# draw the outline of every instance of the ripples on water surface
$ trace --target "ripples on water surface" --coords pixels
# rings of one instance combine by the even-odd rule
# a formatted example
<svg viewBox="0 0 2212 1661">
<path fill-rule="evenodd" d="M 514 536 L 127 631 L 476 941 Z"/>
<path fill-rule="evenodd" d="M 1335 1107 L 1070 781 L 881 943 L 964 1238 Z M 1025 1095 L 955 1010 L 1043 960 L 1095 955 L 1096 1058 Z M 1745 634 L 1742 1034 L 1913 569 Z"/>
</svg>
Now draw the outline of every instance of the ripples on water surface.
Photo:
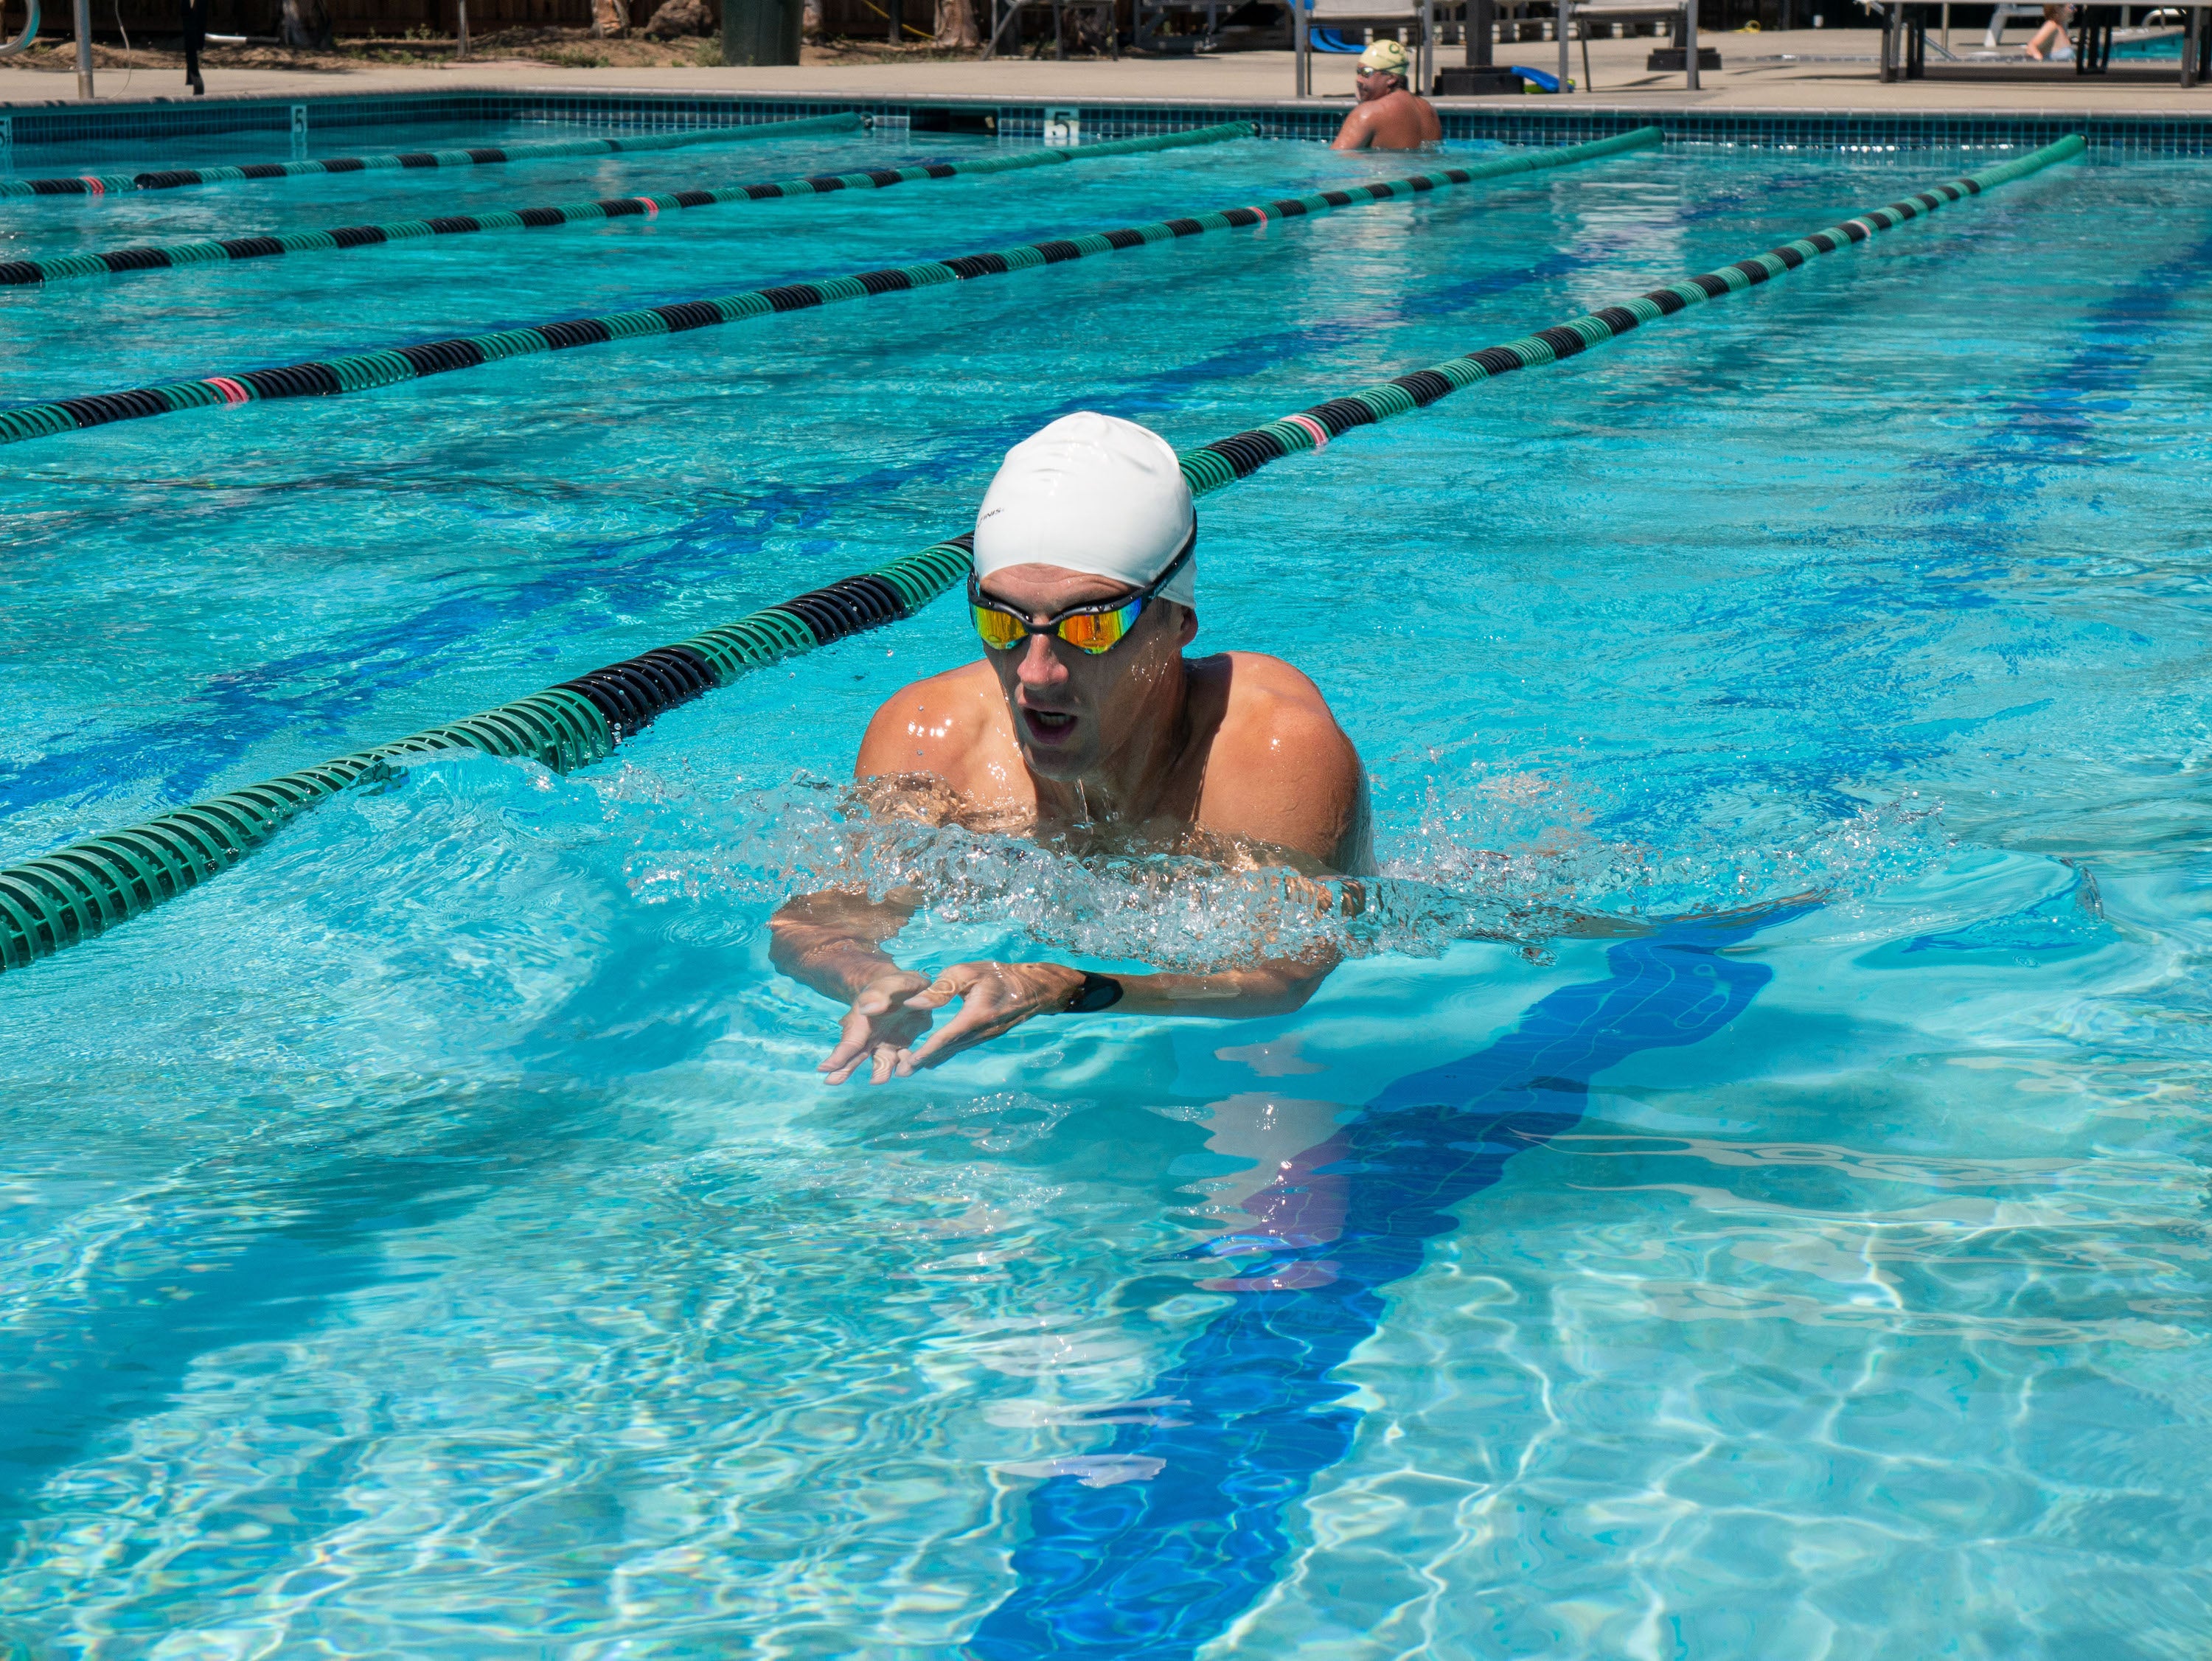
<svg viewBox="0 0 2212 1661">
<path fill-rule="evenodd" d="M 1203 642 L 1281 652 L 1316 675 L 1371 764 L 1386 882 L 1348 963 L 1297 1016 L 1244 1024 L 1050 1021 L 896 1089 L 825 1092 L 811 1077 L 833 1011 L 767 970 L 764 917 L 838 842 L 836 790 L 866 713 L 896 685 L 969 652 L 956 607 L 778 668 L 665 718 L 612 763 L 565 780 L 486 759 L 444 761 L 311 815 L 241 870 L 111 937 L 1 983 L 8 1121 L 0 1635 L 37 1655 L 1001 1656 L 2176 1657 L 2202 1653 L 2212 1438 L 2204 1342 L 2203 361 L 2212 192 L 2192 162 L 2062 169 L 1556 370 L 1523 375 L 1271 471 L 1203 506 Z M 808 317 L 475 371 L 370 397 L 148 422 L 7 451 L 0 858 L 479 707 L 903 552 L 963 524 L 999 451 L 1053 415 L 1090 405 L 1147 420 L 1182 446 L 1741 256 L 1980 162 L 1943 153 L 1851 158 L 1680 151 Z M 975 250 L 1408 169 L 1253 142 L 1201 154 L 556 233 L 7 294 L 0 367 L 14 403 Z M 9 209 L 5 253 L 571 199 L 912 158 L 907 139 L 855 139 Z M 921 963 L 1038 949 L 1209 962 L 1312 920 L 1266 894 L 947 834 L 884 853 L 944 882 L 948 902 L 908 932 Z M 1547 937 L 1546 907 L 1670 915 L 1813 890 L 1826 906 L 1631 945 Z"/>
</svg>

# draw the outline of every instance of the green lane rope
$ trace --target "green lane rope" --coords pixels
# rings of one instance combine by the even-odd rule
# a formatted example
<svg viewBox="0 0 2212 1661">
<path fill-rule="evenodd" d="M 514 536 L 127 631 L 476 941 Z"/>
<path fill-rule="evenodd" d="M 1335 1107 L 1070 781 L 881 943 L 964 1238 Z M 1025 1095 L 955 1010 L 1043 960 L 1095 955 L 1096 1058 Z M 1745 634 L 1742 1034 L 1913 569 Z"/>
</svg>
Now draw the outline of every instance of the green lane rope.
<svg viewBox="0 0 2212 1661">
<path fill-rule="evenodd" d="M 64 278 L 209 265 L 306 252 L 340 252 L 438 237 L 506 230 L 551 228 L 718 205 L 889 188 L 905 182 L 1018 171 L 1071 161 L 1213 143 L 1255 134 L 1255 123 L 1234 122 L 1169 134 L 1140 136 L 1085 146 L 1052 148 L 957 162 L 922 165 L 558 205 L 541 205 L 473 215 L 254 236 L 126 247 L 40 259 L 0 261 L 0 286 L 33 284 Z"/>
<path fill-rule="evenodd" d="M 46 403 L 0 411 L 0 445 L 215 405 L 358 392 L 533 354 L 720 325 L 750 318 L 1059 264 L 1188 236 L 1367 205 L 1509 174 L 1590 160 L 1660 142 L 1659 129 L 1647 128 L 1604 140 L 1297 198 L 960 258 L 592 318 L 566 320 L 298 364 Z"/>
<path fill-rule="evenodd" d="M 865 123 L 860 114 L 849 113 L 659 135 L 552 141 L 498 147 L 148 172 L 131 175 L 88 175 L 29 179 L 0 179 L 0 197 L 70 196 L 93 197 L 237 181 L 256 181 L 324 174 L 495 165 L 524 161 L 658 151 L 705 143 L 740 142 L 857 128 Z"/>
<path fill-rule="evenodd" d="M 911 615 L 966 574 L 969 556 L 965 542 L 939 544 L 670 646 L 657 649 L 460 720 L 201 801 L 130 827 L 0 870 L 0 969 L 16 968 L 121 923 L 231 867 L 297 814 L 353 785 L 390 778 L 411 760 L 462 749 L 532 759 L 563 773 L 601 758 L 666 709 L 738 677 L 753 666 Z"/>
<path fill-rule="evenodd" d="M 235 864 L 298 813 L 352 784 L 388 777 L 411 759 L 461 749 L 532 759 L 563 773 L 599 759 L 665 710 L 737 678 L 753 666 L 914 614 L 963 578 L 970 567 L 972 536 L 963 535 L 671 646 L 646 653 L 476 716 L 225 794 L 0 871 L 0 970 L 17 968 L 137 915 Z M 1178 456 L 1194 494 L 1211 494 L 1278 458 L 1322 446 L 1335 433 L 1406 413 L 1477 381 L 1576 355 L 1646 323 L 1763 283 L 1823 255 L 2082 153 L 2083 141 L 2072 136 L 2029 155 L 1953 181 L 1758 256 L 1512 343 L 1468 355 Z"/>
<path fill-rule="evenodd" d="M 1346 430 L 1401 415 L 1486 379 L 1579 354 L 1665 316 L 1762 284 L 1823 255 L 2082 154 L 2086 142 L 2075 134 L 2027 155 L 1946 183 L 1771 251 L 1507 343 L 1457 357 L 1182 454 L 1182 468 L 1194 495 L 1218 489 L 1291 453 L 1318 450 Z"/>
</svg>

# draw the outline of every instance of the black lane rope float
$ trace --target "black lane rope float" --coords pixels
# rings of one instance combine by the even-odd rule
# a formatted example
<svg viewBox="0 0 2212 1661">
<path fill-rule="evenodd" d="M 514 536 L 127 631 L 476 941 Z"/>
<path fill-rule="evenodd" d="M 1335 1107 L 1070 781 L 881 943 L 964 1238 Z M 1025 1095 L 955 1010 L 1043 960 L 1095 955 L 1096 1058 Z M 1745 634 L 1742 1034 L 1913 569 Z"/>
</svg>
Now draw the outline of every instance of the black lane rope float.
<svg viewBox="0 0 2212 1661">
<path fill-rule="evenodd" d="M 0 287 L 124 272 L 197 267 L 307 252 L 335 252 L 484 232 L 556 228 L 711 206 L 879 190 L 911 181 L 1012 172 L 1091 159 L 1213 143 L 1255 134 L 1255 123 L 1232 122 L 1176 133 L 1140 136 L 1075 148 L 1045 149 L 964 161 L 936 163 L 652 195 L 292 233 L 134 246 L 46 258 L 0 261 Z"/>
<path fill-rule="evenodd" d="M 1605 140 L 1249 207 L 862 274 L 371 352 L 0 410 L 0 445 L 112 423 L 227 404 L 358 392 L 535 354 L 710 327 L 751 318 L 1051 265 L 1176 239 L 1407 197 L 1491 178 L 1589 160 L 1660 142 L 1660 130 L 1647 128 Z"/>
<path fill-rule="evenodd" d="M 765 663 L 911 615 L 967 575 L 973 536 L 963 535 L 685 640 L 609 665 L 507 705 L 196 803 L 0 871 L 0 970 L 20 967 L 137 915 L 235 864 L 295 815 L 352 785 L 389 778 L 412 761 L 459 749 L 530 758 L 562 773 L 599 759 L 665 712 Z M 1185 452 L 1178 458 L 1194 494 L 1210 494 L 1292 452 L 1322 448 L 1331 436 L 1418 409 L 1482 379 L 1569 357 L 1647 323 L 1771 281 L 1806 262 L 2081 153 L 2083 141 L 2073 136 L 2018 160 L 1943 185 L 1756 257 L 1523 338 L 1435 366 Z"/>
<path fill-rule="evenodd" d="M 0 179 L 0 197 L 99 197 L 225 183 L 376 171 L 447 168 L 501 164 L 526 161 L 652 152 L 709 143 L 726 143 L 859 128 L 866 118 L 850 113 L 657 135 L 538 142 L 498 147 L 401 153 L 371 156 L 151 171 L 129 175 L 86 175 L 29 179 Z"/>
</svg>

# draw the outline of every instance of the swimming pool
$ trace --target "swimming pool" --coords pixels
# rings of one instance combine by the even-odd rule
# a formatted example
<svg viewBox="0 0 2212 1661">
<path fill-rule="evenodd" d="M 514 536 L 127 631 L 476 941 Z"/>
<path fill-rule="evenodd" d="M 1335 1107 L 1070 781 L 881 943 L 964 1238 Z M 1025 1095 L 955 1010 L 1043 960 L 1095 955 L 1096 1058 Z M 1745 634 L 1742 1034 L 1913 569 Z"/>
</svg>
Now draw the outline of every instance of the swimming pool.
<svg viewBox="0 0 2212 1661">
<path fill-rule="evenodd" d="M 830 1093 L 812 1079 L 833 1010 L 768 971 L 764 918 L 836 845 L 836 781 L 878 701 L 973 650 L 954 605 L 790 662 L 666 716 L 607 764 L 570 776 L 459 757 L 309 814 L 238 870 L 104 939 L 1 979 L 10 1147 L 2 1635 L 33 1654 L 1597 1656 L 2187 1655 L 2204 1629 L 2203 610 L 2209 186 L 2191 162 L 2075 163 L 1557 368 L 1516 377 L 1281 465 L 1201 504 L 1200 644 L 1278 651 L 1316 676 L 1369 761 L 1392 903 L 1300 1015 L 1249 1023 L 1045 1022 L 900 1087 Z M 999 452 L 1057 413 L 1101 406 L 1188 445 L 1755 252 L 1991 158 L 1667 151 L 825 312 L 497 366 L 356 397 L 178 416 L 8 448 L 3 859 L 483 706 L 963 529 Z M 1212 150 L 557 233 L 86 282 L 0 296 L 8 403 L 865 269 L 1411 170 L 1256 140 Z M 982 141 L 893 136 L 10 208 L 0 255 L 727 182 L 980 150 Z M 903 850 L 949 896 L 906 940 L 924 963 L 1040 949 L 1218 961 L 1280 921 L 1250 897 L 949 836 Z M 1545 904 L 1674 914 L 1820 890 L 1826 904 L 1626 942 L 1457 939 Z M 1288 1161 L 1304 1229 L 1349 1248 L 1236 1251 L 1292 1220 L 1259 1190 Z M 234 157 L 216 140 L 149 157 L 87 149 L 87 167 Z M 528 138 L 522 126 L 401 135 L 390 145 Z"/>
</svg>

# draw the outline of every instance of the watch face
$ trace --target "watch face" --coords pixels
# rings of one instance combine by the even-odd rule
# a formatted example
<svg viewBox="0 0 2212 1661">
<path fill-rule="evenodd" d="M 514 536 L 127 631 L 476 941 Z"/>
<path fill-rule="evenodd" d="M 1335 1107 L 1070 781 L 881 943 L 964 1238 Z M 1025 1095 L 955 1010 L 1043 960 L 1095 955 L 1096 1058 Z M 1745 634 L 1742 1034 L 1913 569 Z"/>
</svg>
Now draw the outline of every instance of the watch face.
<svg viewBox="0 0 2212 1661">
<path fill-rule="evenodd" d="M 1086 973 L 1082 986 L 1067 1009 L 1072 1013 L 1095 1012 L 1111 1006 L 1120 1001 L 1123 994 L 1123 988 L 1119 981 L 1111 978 Z"/>
</svg>

